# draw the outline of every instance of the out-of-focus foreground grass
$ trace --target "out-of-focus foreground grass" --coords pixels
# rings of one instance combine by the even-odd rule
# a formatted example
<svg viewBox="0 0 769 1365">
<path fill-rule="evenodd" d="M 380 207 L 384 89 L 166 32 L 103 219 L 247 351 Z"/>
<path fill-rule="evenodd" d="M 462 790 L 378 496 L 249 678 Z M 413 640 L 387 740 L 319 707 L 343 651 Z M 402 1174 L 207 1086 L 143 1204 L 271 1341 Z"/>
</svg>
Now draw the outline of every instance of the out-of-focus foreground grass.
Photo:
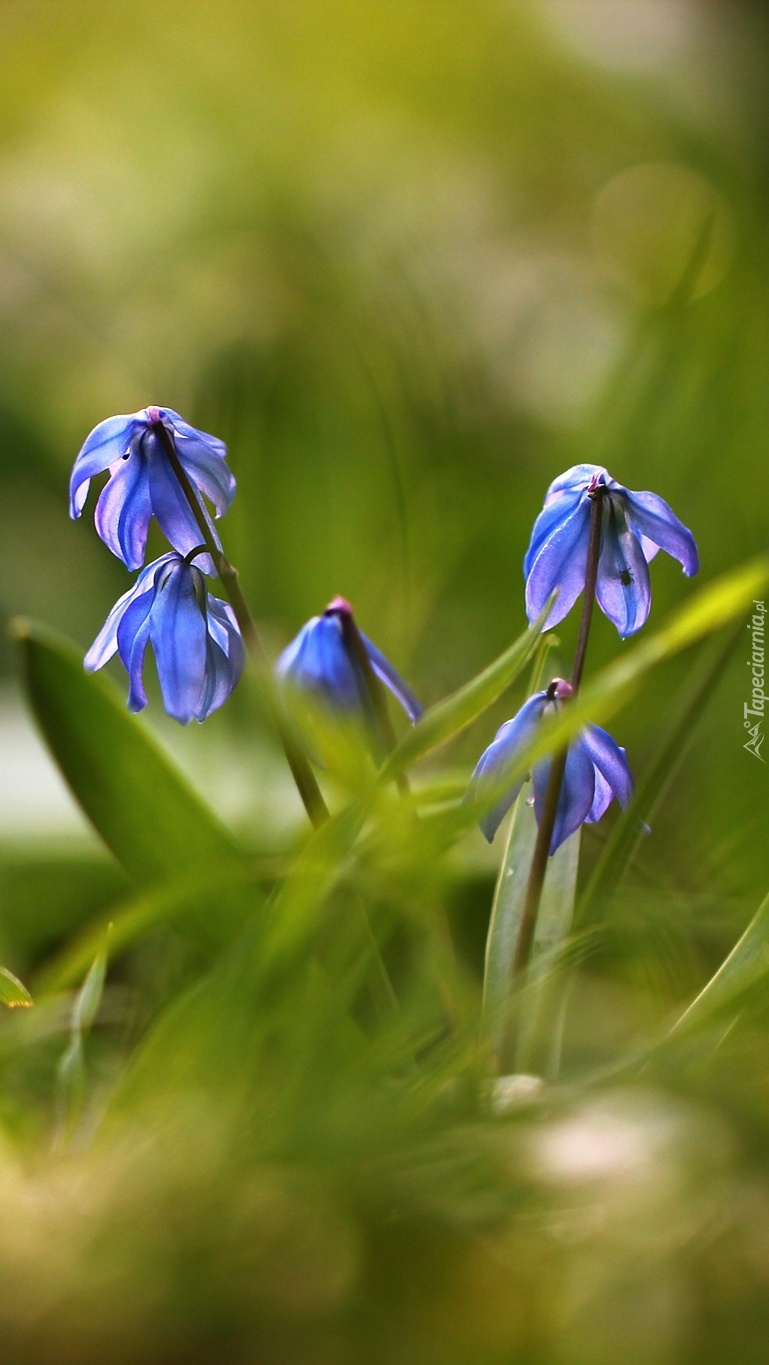
<svg viewBox="0 0 769 1365">
<path fill-rule="evenodd" d="M 548 482 L 572 463 L 601 462 L 627 487 L 660 492 L 697 536 L 705 580 L 766 547 L 769 314 L 768 20 L 757 5 L 686 0 L 281 0 L 4 4 L 0 5 L 0 611 L 41 617 L 88 646 L 129 578 L 91 530 L 65 515 L 68 469 L 87 431 L 105 416 L 159 402 L 226 440 L 240 491 L 221 531 L 274 652 L 337 592 L 428 704 L 491 660 L 525 625 L 521 560 Z M 63 799 L 23 717 L 12 642 L 0 640 L 0 960 L 31 983 L 38 1004 L 0 1020 L 0 1355 L 9 1362 L 212 1361 L 628 1365 L 765 1360 L 769 1317 L 769 1063 L 766 1008 L 750 998 L 739 1021 L 614 1075 L 616 1058 L 658 1034 L 714 970 L 766 893 L 767 767 L 743 750 L 747 668 L 739 646 L 706 705 L 635 864 L 608 908 L 570 1005 L 564 1086 L 490 1117 L 473 1075 L 482 950 L 497 855 L 469 834 L 439 864 L 403 829 L 362 855 L 355 869 L 398 983 L 399 1009 L 360 988 L 368 947 L 355 896 L 335 879 L 333 850 L 266 907 L 301 833 L 301 812 L 247 687 L 201 729 L 177 734 L 152 702 L 151 725 L 254 857 L 250 883 L 199 888 L 169 925 L 154 914 L 110 974 L 74 1091 L 60 1079 L 72 998 L 44 989 L 53 963 L 88 925 L 131 903 L 136 891 Z M 638 776 L 694 660 L 669 660 L 611 726 Z M 463 776 L 520 699 L 519 689 L 423 773 Z M 692 589 L 663 554 L 652 565 L 655 624 Z M 278 906 L 300 939 L 265 956 L 261 936 Z M 588 669 L 627 649 L 599 616 Z M 607 837 L 602 824 L 584 839 L 587 869 Z M 558 631 L 568 662 L 575 624 Z M 455 957 L 438 926 L 448 914 Z"/>
</svg>

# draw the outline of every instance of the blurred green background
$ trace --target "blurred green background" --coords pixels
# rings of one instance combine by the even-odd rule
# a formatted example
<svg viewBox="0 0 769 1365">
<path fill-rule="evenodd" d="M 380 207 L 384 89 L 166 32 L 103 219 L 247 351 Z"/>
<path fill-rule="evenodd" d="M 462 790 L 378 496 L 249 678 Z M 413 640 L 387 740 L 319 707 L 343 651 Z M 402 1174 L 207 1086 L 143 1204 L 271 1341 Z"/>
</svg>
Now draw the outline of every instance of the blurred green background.
<svg viewBox="0 0 769 1365">
<path fill-rule="evenodd" d="M 54 623 L 87 647 L 128 577 L 93 534 L 90 511 L 74 526 L 65 515 L 67 471 L 87 431 L 106 415 L 164 403 L 227 440 L 240 492 L 224 528 L 227 546 L 275 651 L 337 591 L 351 599 L 366 628 L 429 704 L 495 656 L 524 624 L 521 559 L 549 480 L 577 460 L 605 463 L 622 483 L 661 492 L 698 537 L 704 580 L 766 546 L 769 295 L 766 158 L 767 28 L 760 7 L 679 0 L 552 0 L 239 3 L 4 4 L 0 10 L 0 482 L 5 513 L 0 548 L 0 608 Z M 710 932 L 723 917 L 739 922 L 765 878 L 766 771 L 741 747 L 746 668 L 738 650 L 644 851 L 644 867 L 663 934 Z M 257 844 L 298 816 L 276 760 L 266 800 L 263 752 L 251 718 L 235 705 L 199 732 L 180 734 L 153 711 L 148 722 L 159 727 L 224 810 Z M 2 642 L 2 847 L 74 837 L 78 827 L 27 733 L 15 692 L 13 647 Z M 688 659 L 660 674 L 615 727 L 636 771 Z M 665 555 L 654 562 L 654 623 L 691 590 Z M 453 754 L 466 771 L 513 705 L 509 700 Z M 624 648 L 603 617 L 596 621 L 592 665 Z M 704 234 L 693 280 L 681 282 Z M 561 629 L 567 661 L 575 626 Z M 256 749 L 243 756 L 242 724 Z"/>
<path fill-rule="evenodd" d="M 105 416 L 162 403 L 227 441 L 240 492 L 221 533 L 274 653 L 337 592 L 352 600 L 361 626 L 394 661 L 425 704 L 438 700 L 497 655 L 524 627 L 522 558 L 548 482 L 577 461 L 602 463 L 627 487 L 658 491 L 696 534 L 704 580 L 766 548 L 769 525 L 769 16 L 761 4 L 727 0 L 204 0 L 2 3 L 0 42 L 0 615 L 29 614 L 68 632 L 85 650 L 129 578 L 92 531 L 92 500 L 80 524 L 67 519 L 68 470 L 87 432 Z M 694 994 L 766 892 L 769 772 L 742 748 L 747 656 L 739 646 L 700 722 L 617 907 L 581 1024 L 590 1056 Z M 72 931 L 125 894 L 128 883 L 86 828 L 34 734 L 16 680 L 14 647 L 2 631 L 0 660 L 0 961 L 26 974 Z M 153 705 L 146 718 L 226 819 L 260 852 L 279 850 L 302 818 L 279 757 L 245 696 L 200 728 L 181 732 Z M 684 1359 L 688 1297 L 672 1277 L 640 1299 L 639 1320 L 674 1323 L 626 1355 L 627 1320 L 609 1325 L 595 1350 L 555 1327 L 558 1361 Z M 453 925 L 473 970 L 478 970 L 497 855 L 474 832 L 454 854 Z M 611 728 L 638 774 L 693 661 L 688 654 L 665 665 Z M 507 698 L 432 767 L 466 774 L 519 697 Z M 654 625 L 693 590 L 663 554 L 652 565 Z M 456 1348 L 436 1308 L 402 1360 L 448 1360 Z M 476 1337 L 467 1326 L 468 1359 L 502 1361 L 519 1319 Z M 602 616 L 596 620 L 588 670 L 627 650 Z M 649 1105 L 639 1119 L 664 1146 L 677 1122 Z M 760 1285 L 768 1279 L 765 1228 L 762 1249 L 741 1249 Z M 631 1118 L 599 1112 L 596 1140 Z M 580 1279 L 564 1323 L 593 1300 Z M 588 863 L 606 837 L 600 826 L 585 836 Z M 729 1139 L 715 1134 L 716 1166 L 731 1160 Z M 567 664 L 576 628 L 571 620 L 559 632 Z M 469 1254 L 465 1287 L 487 1273 Z M 342 1359 L 316 1342 L 312 1362 Z"/>
</svg>

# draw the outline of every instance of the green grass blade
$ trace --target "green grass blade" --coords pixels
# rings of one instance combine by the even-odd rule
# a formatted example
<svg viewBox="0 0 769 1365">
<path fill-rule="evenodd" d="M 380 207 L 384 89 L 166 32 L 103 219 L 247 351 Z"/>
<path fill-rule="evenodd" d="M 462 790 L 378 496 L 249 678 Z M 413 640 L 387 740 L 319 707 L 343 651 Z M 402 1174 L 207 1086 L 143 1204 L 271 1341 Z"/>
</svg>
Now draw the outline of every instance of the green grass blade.
<svg viewBox="0 0 769 1365">
<path fill-rule="evenodd" d="M 745 998 L 759 986 L 765 985 L 769 979 L 769 896 L 767 896 L 737 943 L 718 970 L 673 1027 L 669 1036 L 670 1040 L 694 1032 L 728 1010 L 736 1012 Z"/>
<path fill-rule="evenodd" d="M 144 935 L 161 925 L 184 919 L 192 922 L 199 931 L 196 936 L 208 952 L 232 935 L 261 900 L 262 869 L 244 860 L 210 867 L 145 890 L 110 909 L 106 916 L 89 925 L 52 960 L 44 965 L 35 979 L 35 990 L 41 995 L 70 988 L 81 978 L 94 958 L 109 926 L 110 930 L 110 955 L 113 961 Z M 215 914 L 210 913 L 212 904 L 216 906 Z"/>
<path fill-rule="evenodd" d="M 81 1116 L 85 1101 L 87 1078 L 83 1039 L 93 1024 L 102 999 L 107 969 L 109 928 L 102 934 L 96 955 L 75 998 L 72 1010 L 69 1043 L 57 1067 L 57 1144 L 66 1143 L 71 1139 Z"/>
<path fill-rule="evenodd" d="M 761 557 L 722 576 L 701 590 L 693 600 L 675 614 L 670 622 L 654 635 L 640 642 L 621 659 L 605 668 L 585 685 L 576 699 L 562 708 L 557 716 L 543 721 L 529 743 L 521 749 L 515 764 L 506 774 L 498 789 L 489 790 L 482 802 L 467 802 L 432 819 L 436 844 L 449 842 L 478 820 L 484 810 L 492 807 L 505 788 L 527 774 L 533 763 L 566 745 L 587 722 L 604 724 L 636 694 L 650 668 L 715 631 L 743 612 L 760 594 L 769 578 L 769 561 Z"/>
<path fill-rule="evenodd" d="M 635 695 L 650 668 L 709 635 L 741 614 L 762 591 L 769 578 L 769 560 L 760 558 L 725 574 L 706 586 L 654 635 L 640 642 L 623 657 L 603 670 L 584 686 L 577 699 L 563 708 L 552 722 L 543 724 L 521 760 L 525 770 L 531 762 L 566 743 L 586 722 L 605 723 Z"/>
<path fill-rule="evenodd" d="M 455 693 L 424 712 L 418 723 L 405 733 L 381 769 L 381 780 L 389 782 L 411 764 L 461 731 L 491 706 L 519 675 L 534 653 L 540 640 L 542 627 L 555 599 L 553 594 L 535 622 L 501 655 L 488 667 Z"/>
<path fill-rule="evenodd" d="M 20 980 L 6 968 L 0 966 L 0 1002 L 9 1008 L 28 1007 L 34 1004 L 32 997 Z"/>
<path fill-rule="evenodd" d="M 615 890 L 632 860 L 639 844 L 645 837 L 643 823 L 652 821 L 655 810 L 671 781 L 696 731 L 696 727 L 735 648 L 737 633 L 732 633 L 725 645 L 719 641 L 716 650 L 709 646 L 684 684 L 678 700 L 671 708 L 671 719 L 651 759 L 637 784 L 633 799 L 617 819 L 575 910 L 575 926 L 582 926 L 600 912 L 600 906 Z"/>
<path fill-rule="evenodd" d="M 106 974 L 111 924 L 101 936 L 101 942 L 81 988 L 76 997 L 73 1008 L 72 1025 L 73 1029 L 81 1033 L 89 1030 L 95 1018 L 102 998 Z"/>
<path fill-rule="evenodd" d="M 237 858 L 237 848 L 226 830 L 188 785 L 141 724 L 126 709 L 124 700 L 107 679 L 85 673 L 79 651 L 69 641 L 31 622 L 16 621 L 13 631 L 21 646 L 27 692 L 36 719 L 51 752 L 77 801 L 108 847 L 135 881 L 146 885 L 173 874 Z"/>
</svg>

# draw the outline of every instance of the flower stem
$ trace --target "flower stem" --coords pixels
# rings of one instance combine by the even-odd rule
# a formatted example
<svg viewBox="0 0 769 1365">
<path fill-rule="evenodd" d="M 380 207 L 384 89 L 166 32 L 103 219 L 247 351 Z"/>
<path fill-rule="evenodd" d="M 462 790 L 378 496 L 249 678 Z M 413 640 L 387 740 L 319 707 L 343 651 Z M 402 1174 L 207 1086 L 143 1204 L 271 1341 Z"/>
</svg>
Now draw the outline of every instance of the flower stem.
<svg viewBox="0 0 769 1365">
<path fill-rule="evenodd" d="M 328 810 L 309 762 L 295 741 L 274 686 L 267 656 L 260 634 L 241 590 L 237 571 L 227 559 L 220 545 L 201 500 L 196 493 L 178 455 L 173 438 L 160 420 L 153 424 L 154 428 L 200 531 L 203 543 L 212 560 L 235 616 L 246 647 L 255 663 L 264 699 L 283 748 L 296 785 L 310 821 L 317 829 L 328 817 Z"/>
<path fill-rule="evenodd" d="M 547 869 L 550 846 L 555 825 L 568 752 L 567 747 L 552 758 L 529 876 L 519 932 L 512 965 L 513 984 L 518 984 L 526 971 L 530 960 L 542 892 Z M 573 696 L 578 692 L 582 677 L 593 612 L 601 539 L 603 496 L 603 485 L 599 485 L 587 494 L 591 499 L 591 509 L 585 583 L 581 619 L 571 678 Z"/>
</svg>

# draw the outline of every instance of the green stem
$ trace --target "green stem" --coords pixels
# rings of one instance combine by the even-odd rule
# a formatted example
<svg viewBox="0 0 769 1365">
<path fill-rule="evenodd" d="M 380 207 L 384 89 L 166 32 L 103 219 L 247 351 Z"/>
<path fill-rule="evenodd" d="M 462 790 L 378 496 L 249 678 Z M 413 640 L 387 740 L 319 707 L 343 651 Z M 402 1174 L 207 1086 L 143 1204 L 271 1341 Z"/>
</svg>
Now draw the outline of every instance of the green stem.
<svg viewBox="0 0 769 1365">
<path fill-rule="evenodd" d="M 564 749 L 551 758 L 549 775 L 534 849 L 519 933 L 512 965 L 513 984 L 518 984 L 527 970 L 531 955 L 540 903 L 565 771 L 568 749 Z M 603 500 L 603 485 L 599 485 L 588 495 L 592 498 L 585 584 L 581 619 L 571 679 L 573 694 L 577 693 L 581 683 L 594 606 L 598 564 L 600 553 Z"/>
<path fill-rule="evenodd" d="M 297 744 L 275 690 L 267 655 L 255 622 L 241 590 L 237 571 L 227 559 L 217 539 L 205 510 L 181 462 L 172 436 L 161 421 L 153 424 L 153 430 L 158 437 L 200 531 L 203 544 L 211 557 L 225 593 L 232 608 L 245 645 L 256 665 L 263 696 L 284 751 L 295 782 L 311 823 L 317 828 L 328 818 L 328 810 L 314 774 L 308 760 Z"/>
</svg>

